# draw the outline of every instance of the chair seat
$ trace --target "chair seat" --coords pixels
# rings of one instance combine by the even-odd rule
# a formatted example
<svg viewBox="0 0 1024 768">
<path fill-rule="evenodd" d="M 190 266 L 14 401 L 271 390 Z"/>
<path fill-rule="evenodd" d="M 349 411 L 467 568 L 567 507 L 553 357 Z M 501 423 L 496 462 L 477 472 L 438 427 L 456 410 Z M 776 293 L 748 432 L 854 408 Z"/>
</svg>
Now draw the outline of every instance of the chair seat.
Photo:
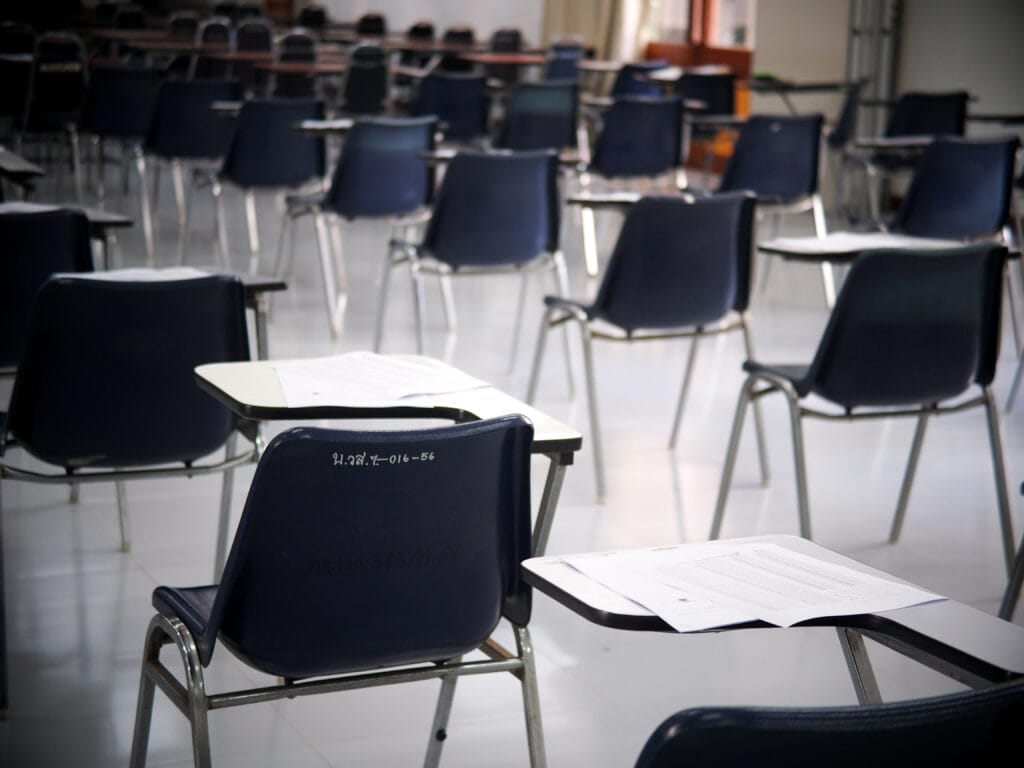
<svg viewBox="0 0 1024 768">
<path fill-rule="evenodd" d="M 176 588 L 161 586 L 154 591 L 152 599 L 153 606 L 159 613 L 179 618 L 191 632 L 199 647 L 201 659 L 204 665 L 209 663 L 213 647 L 212 638 L 206 637 L 211 615 L 218 590 L 218 584 L 209 586 L 186 588 Z"/>
<path fill-rule="evenodd" d="M 743 367 L 745 372 L 757 375 L 765 374 L 780 377 L 790 382 L 800 397 L 806 396 L 811 391 L 811 382 L 807 376 L 810 366 L 798 364 L 782 364 L 768 365 L 749 360 L 744 362 Z"/>
</svg>

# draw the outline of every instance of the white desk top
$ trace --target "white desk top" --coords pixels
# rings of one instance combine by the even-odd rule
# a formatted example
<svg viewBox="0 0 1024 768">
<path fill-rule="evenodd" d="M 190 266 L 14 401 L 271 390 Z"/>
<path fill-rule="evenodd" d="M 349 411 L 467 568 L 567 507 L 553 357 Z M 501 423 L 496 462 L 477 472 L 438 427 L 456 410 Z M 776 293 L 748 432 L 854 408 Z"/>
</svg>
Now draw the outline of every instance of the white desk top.
<svg viewBox="0 0 1024 768">
<path fill-rule="evenodd" d="M 485 419 L 514 413 L 523 414 L 534 424 L 534 453 L 566 453 L 578 451 L 582 444 L 582 434 L 577 430 L 554 419 L 492 386 L 457 392 L 428 396 L 429 406 L 416 405 L 381 408 L 354 407 L 343 404 L 290 409 L 273 366 L 290 361 L 269 361 L 214 363 L 198 366 L 195 371 L 200 386 L 244 417 L 263 420 L 290 420 L 306 418 L 398 418 Z M 418 356 L 395 356 L 414 361 Z"/>
<path fill-rule="evenodd" d="M 823 237 L 783 237 L 770 240 L 758 245 L 758 250 L 794 258 L 828 259 L 829 257 L 850 259 L 866 251 L 889 249 L 917 249 L 940 250 L 961 247 L 965 243 L 955 240 L 937 239 L 882 232 L 850 232 L 841 231 L 830 233 Z"/>
</svg>

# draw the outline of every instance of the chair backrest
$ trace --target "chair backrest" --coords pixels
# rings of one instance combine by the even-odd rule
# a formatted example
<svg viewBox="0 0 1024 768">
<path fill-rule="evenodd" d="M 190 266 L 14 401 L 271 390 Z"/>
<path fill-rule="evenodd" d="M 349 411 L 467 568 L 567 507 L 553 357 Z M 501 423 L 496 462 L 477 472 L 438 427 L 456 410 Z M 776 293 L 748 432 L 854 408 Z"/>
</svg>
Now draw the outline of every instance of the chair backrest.
<svg viewBox="0 0 1024 768">
<path fill-rule="evenodd" d="M 199 23 L 196 35 L 196 44 L 217 44 L 231 47 L 234 42 L 233 21 L 227 16 L 212 16 L 202 19 Z"/>
<path fill-rule="evenodd" d="M 268 673 L 294 679 L 406 663 L 447 660 L 477 647 L 493 630 L 502 615 L 521 626 L 530 618 L 530 591 L 519 575 L 519 562 L 530 555 L 530 451 L 534 430 L 521 415 L 423 430 L 366 432 L 296 427 L 274 438 L 264 453 L 254 475 L 211 613 L 209 629 L 198 646 L 201 663 L 209 663 L 217 637 L 249 665 Z"/>
<path fill-rule="evenodd" d="M 182 280 L 141 282 L 62 276 L 50 278 L 40 289 L 33 308 L 25 351 L 14 386 L 8 417 L 8 430 L 29 453 L 51 464 L 68 467 L 130 467 L 162 463 L 191 462 L 220 448 L 238 421 L 234 414 L 195 386 L 194 367 L 208 362 L 249 360 L 244 290 L 237 277 L 213 276 Z"/>
<path fill-rule="evenodd" d="M 789 202 L 817 192 L 819 176 L 819 151 L 821 140 L 822 115 L 815 113 L 804 115 L 752 115 L 742 126 L 719 187 L 719 191 L 751 190 L 761 199 Z"/>
<path fill-rule="evenodd" d="M 547 80 L 575 80 L 579 78 L 579 63 L 584 55 L 584 49 L 582 44 L 574 40 L 553 42 L 548 46 L 547 56 L 542 79 Z"/>
<path fill-rule="evenodd" d="M 320 5 L 309 4 L 303 7 L 299 12 L 297 19 L 298 25 L 314 29 L 323 29 L 327 24 L 328 19 L 326 9 Z"/>
<path fill-rule="evenodd" d="M 32 90 L 36 43 L 37 36 L 33 28 L 27 25 L 11 22 L 1 22 L 0 27 L 0 53 L 13 55 L 0 57 L 0 118 L 8 118 L 16 129 L 20 129 L 24 123 Z"/>
<path fill-rule="evenodd" d="M 237 16 L 239 9 L 238 3 L 230 0 L 223 0 L 225 1 L 215 3 L 213 7 L 213 13 L 219 16 L 223 16 L 233 21 Z"/>
<path fill-rule="evenodd" d="M 434 183 L 433 167 L 424 160 L 423 153 L 432 151 L 437 123 L 436 118 L 429 116 L 408 118 L 386 118 L 382 117 L 357 119 L 345 137 L 324 206 L 346 219 L 370 216 L 393 216 L 408 213 L 428 204 L 431 200 Z"/>
<path fill-rule="evenodd" d="M 597 173 L 605 177 L 654 176 L 672 171 L 681 165 L 682 124 L 683 109 L 681 99 L 677 96 L 663 97 L 627 96 L 617 98 L 603 114 L 602 125 L 596 141 L 591 166 Z"/>
<path fill-rule="evenodd" d="M 559 199 L 557 189 L 557 157 L 553 149 L 515 152 L 459 152 L 448 165 L 436 196 L 434 208 L 422 245 L 431 255 L 455 269 L 465 266 L 504 266 L 525 263 L 542 253 L 557 251 L 559 239 Z"/>
<path fill-rule="evenodd" d="M 147 133 L 154 113 L 159 89 L 164 77 L 162 70 L 151 68 L 138 68 L 122 66 L 92 66 L 79 125 L 81 131 L 104 138 L 141 141 Z"/>
<path fill-rule="evenodd" d="M 914 175 L 890 228 L 903 233 L 917 236 L 966 240 L 998 234 L 1009 222 L 1012 199 L 1013 174 L 1020 141 L 1016 136 L 990 139 L 939 138 L 927 148 L 915 166 Z"/>
<path fill-rule="evenodd" d="M 69 208 L 49 211 L 0 214 L 0 296 L 0 368 L 12 368 L 17 366 L 23 354 L 32 306 L 39 288 L 55 272 L 91 272 L 92 259 L 88 220 L 84 213 Z"/>
<path fill-rule="evenodd" d="M 487 96 L 484 76 L 480 74 L 443 72 L 434 69 L 419 82 L 412 108 L 413 115 L 437 115 L 446 139 L 457 141 L 468 141 L 480 138 L 487 133 L 489 100 Z"/>
<path fill-rule="evenodd" d="M 317 99 L 251 99 L 244 102 L 236 121 L 233 137 L 221 168 L 221 176 L 243 188 L 262 187 L 289 187 L 302 185 L 323 177 L 325 172 L 325 150 L 323 137 L 310 136 L 294 129 L 294 125 L 303 120 L 324 118 L 324 103 Z"/>
<path fill-rule="evenodd" d="M 383 36 L 387 34 L 387 24 L 386 19 L 382 14 L 373 12 L 364 14 L 357 19 L 355 30 L 358 35 L 379 36 Z"/>
<path fill-rule="evenodd" d="M 443 34 L 442 39 L 443 43 L 465 46 L 471 46 L 476 42 L 475 29 L 465 25 L 456 25 L 447 28 Z M 474 70 L 475 66 L 472 62 L 465 60 L 454 54 L 444 54 L 437 66 L 444 71 L 453 71 L 466 72 Z"/>
<path fill-rule="evenodd" d="M 503 121 L 495 142 L 495 147 L 522 150 L 527 149 L 550 148 L 558 149 L 575 146 L 577 141 L 578 109 L 578 83 L 574 81 L 529 81 L 518 83 L 509 90 Z"/>
<path fill-rule="evenodd" d="M 235 16 L 236 20 L 263 17 L 263 11 L 260 3 L 255 0 L 243 0 L 239 5 Z"/>
<path fill-rule="evenodd" d="M 190 11 L 185 10 L 176 12 L 169 17 L 167 27 L 169 35 L 179 39 L 194 40 L 199 27 L 199 14 L 195 11 Z"/>
<path fill-rule="evenodd" d="M 307 31 L 301 28 L 293 28 L 282 36 L 278 44 L 278 59 L 283 62 L 288 61 L 314 61 L 316 57 L 316 43 L 314 37 Z"/>
<path fill-rule="evenodd" d="M 354 115 L 367 115 L 378 114 L 386 110 L 389 87 L 389 75 L 388 56 L 382 46 L 369 44 L 359 44 L 350 55 L 342 93 L 342 112 Z"/>
<path fill-rule="evenodd" d="M 167 80 L 160 87 L 154 112 L 144 144 L 145 153 L 167 158 L 188 159 L 219 158 L 225 156 L 234 132 L 235 118 L 217 114 L 210 108 L 214 101 L 237 101 L 241 95 L 239 83 L 233 80 L 199 80 L 189 81 Z"/>
<path fill-rule="evenodd" d="M 858 112 L 861 91 L 864 85 L 863 81 L 856 81 L 847 87 L 836 123 L 827 133 L 825 139 L 827 144 L 831 149 L 838 150 L 847 146 L 854 137 Z"/>
<path fill-rule="evenodd" d="M 407 29 L 406 34 L 407 39 L 416 40 L 433 40 L 435 36 L 435 25 L 431 22 L 426 20 L 422 20 L 414 23 Z"/>
<path fill-rule="evenodd" d="M 624 63 L 617 73 L 610 91 L 612 97 L 631 95 L 641 95 L 656 96 L 662 94 L 662 86 L 645 78 L 646 75 L 654 70 L 663 68 L 669 65 L 666 60 L 659 59 Z"/>
<path fill-rule="evenodd" d="M 664 721 L 647 740 L 634 768 L 681 768 L 711 765 L 726 768 L 756 765 L 762 768 L 807 768 L 826 765 L 835 768 L 902 768 L 909 763 L 932 766 L 999 765 L 1013 752 L 1024 715 L 1024 681 L 1016 680 L 986 688 L 874 705 L 805 707 L 758 707 L 750 706 L 698 707 L 678 712 Z"/>
<path fill-rule="evenodd" d="M 146 19 L 144 10 L 140 6 L 132 4 L 125 4 L 117 7 L 115 11 L 113 19 L 114 27 L 120 29 L 143 29 L 146 25 Z"/>
<path fill-rule="evenodd" d="M 885 136 L 922 135 L 951 135 L 960 136 L 964 134 L 969 94 L 963 90 L 949 92 L 907 92 L 899 96 L 890 113 L 885 132 Z"/>
<path fill-rule="evenodd" d="M 32 89 L 29 99 L 26 127 L 28 131 L 49 132 L 62 130 L 70 124 L 76 123 L 79 117 L 87 83 L 84 45 L 77 35 L 65 32 L 45 32 L 38 38 L 32 78 Z"/>
<path fill-rule="evenodd" d="M 850 268 L 805 380 L 811 391 L 845 407 L 916 405 L 937 402 L 961 394 L 973 383 L 987 385 L 993 378 L 999 345 L 1002 287 L 1006 247 L 988 243 L 944 251 L 901 250 L 870 252 L 859 257 Z"/>
<path fill-rule="evenodd" d="M 490 40 L 490 49 L 494 52 L 518 52 L 522 50 L 524 42 L 521 30 L 517 28 L 503 27 L 495 30 L 492 34 Z M 499 65 L 489 65 L 485 68 L 488 76 L 506 83 L 513 83 L 519 80 L 520 71 L 518 66 L 501 64 Z"/>
<path fill-rule="evenodd" d="M 237 25 L 235 33 L 235 41 L 236 49 L 240 51 L 269 51 L 273 49 L 273 33 L 270 24 L 264 19 L 257 17 L 245 19 Z"/>
<path fill-rule="evenodd" d="M 692 199 L 676 196 L 645 196 L 628 210 L 592 308 L 594 315 L 629 331 L 637 329 L 659 329 L 698 326 L 718 321 L 731 311 L 744 311 L 748 306 L 756 198 L 746 193 L 727 193 Z"/>
<path fill-rule="evenodd" d="M 684 72 L 676 82 L 675 93 L 683 99 L 703 102 L 704 106 L 690 110 L 696 115 L 731 115 L 735 113 L 735 73 L 730 71 L 720 72 Z"/>
</svg>

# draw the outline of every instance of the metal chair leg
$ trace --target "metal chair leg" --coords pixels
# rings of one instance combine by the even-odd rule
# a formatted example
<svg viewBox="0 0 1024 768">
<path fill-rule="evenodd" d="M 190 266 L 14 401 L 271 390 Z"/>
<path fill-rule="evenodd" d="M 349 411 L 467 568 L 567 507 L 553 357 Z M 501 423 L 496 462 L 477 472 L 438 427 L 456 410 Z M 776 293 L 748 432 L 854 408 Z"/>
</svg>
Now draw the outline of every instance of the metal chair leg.
<svg viewBox="0 0 1024 768">
<path fill-rule="evenodd" d="M 130 520 L 129 520 L 126 490 L 124 481 L 115 481 L 115 488 L 119 517 L 121 540 L 121 549 L 124 553 L 130 551 L 131 543 Z"/>
<path fill-rule="evenodd" d="M 1022 354 L 1019 359 L 1018 365 L 1014 377 L 1005 405 L 1005 409 L 1008 413 L 1012 408 L 1023 377 L 1024 379 L 1024 354 Z"/>
<path fill-rule="evenodd" d="M 794 467 L 797 495 L 800 530 L 800 535 L 808 540 L 812 538 L 810 517 L 805 454 L 800 407 L 796 394 L 784 388 L 783 389 L 789 407 L 794 455 Z"/>
<path fill-rule="evenodd" d="M 1014 560 L 1014 564 L 1002 599 L 998 613 L 998 617 L 1008 621 L 1012 621 L 1016 606 L 1019 599 L 1024 581 L 1024 537 L 1022 539 Z"/>
<path fill-rule="evenodd" d="M 258 225 L 256 210 L 255 193 L 251 190 L 247 190 L 244 195 L 248 238 L 250 251 L 249 270 L 250 274 L 257 274 L 259 267 L 260 247 Z"/>
<path fill-rule="evenodd" d="M 568 272 L 563 253 L 559 251 L 553 255 L 554 271 L 556 288 L 560 296 L 568 297 L 569 289 Z M 575 397 L 575 387 L 572 364 L 571 346 L 568 325 L 564 325 L 563 330 L 563 344 L 566 363 L 566 370 L 568 393 L 570 398 Z"/>
<path fill-rule="evenodd" d="M 175 196 L 177 214 L 179 247 L 179 264 L 183 263 L 183 258 L 184 250 L 182 246 L 185 226 L 186 210 L 186 206 L 183 168 L 180 160 L 175 159 L 171 161 L 172 180 Z"/>
<path fill-rule="evenodd" d="M 338 286 L 334 260 L 330 245 L 326 222 L 324 213 L 316 212 L 314 216 L 316 231 L 316 236 L 323 280 L 325 304 L 332 339 L 336 339 L 340 335 L 345 304 L 345 296 L 339 291 Z"/>
<path fill-rule="evenodd" d="M 681 388 L 673 420 L 669 441 L 669 447 L 673 449 L 676 447 L 678 434 L 695 363 L 699 337 L 695 335 L 691 340 Z"/>
<path fill-rule="evenodd" d="M 79 138 L 77 130 L 72 126 L 69 130 L 69 143 L 71 155 L 73 180 L 75 191 L 76 201 L 81 205 L 84 201 L 83 184 L 79 143 Z"/>
<path fill-rule="evenodd" d="M 582 206 L 580 211 L 582 235 L 586 272 L 589 277 L 596 277 L 599 272 L 597 249 L 596 227 L 595 214 L 593 208 L 586 206 Z"/>
<path fill-rule="evenodd" d="M 292 264 L 291 254 L 290 249 L 287 249 L 288 232 L 292 224 L 294 216 L 292 212 L 286 207 L 282 217 L 273 269 L 273 275 L 278 278 L 283 279 L 290 277 Z"/>
<path fill-rule="evenodd" d="M 889 544 L 895 544 L 898 540 L 905 517 L 906 507 L 916 470 L 921 449 L 929 418 L 929 414 L 925 412 L 918 417 L 913 438 L 911 449 L 900 490 L 897 506 L 893 520 L 889 537 Z"/>
<path fill-rule="evenodd" d="M 751 399 L 751 394 L 756 382 L 752 377 L 748 377 L 741 388 L 728 444 L 717 498 L 709 538 L 713 540 L 719 538 L 723 521 L 726 502 L 730 488 L 747 406 Z"/>
<path fill-rule="evenodd" d="M 218 522 L 213 580 L 219 584 L 226 559 L 229 546 L 229 533 L 234 474 L 234 468 L 229 468 L 223 472 L 220 508 Z M 225 460 L 234 455 L 237 442 L 237 433 L 232 432 L 225 444 Z"/>
<path fill-rule="evenodd" d="M 834 270 L 833 266 L 831 262 L 823 261 L 820 266 L 822 277 L 823 292 L 827 308 L 830 309 L 834 308 L 836 297 L 836 284 Z"/>
<path fill-rule="evenodd" d="M 426 344 L 426 301 L 422 275 L 415 260 L 410 260 L 410 269 L 412 281 L 414 307 L 416 323 L 417 343 L 417 354 L 425 354 Z"/>
<path fill-rule="evenodd" d="M 761 404 L 759 399 L 755 399 L 752 404 L 756 443 L 761 474 L 761 486 L 766 487 L 770 480 L 770 469 L 766 437 Z M 755 359 L 751 335 L 745 316 L 741 316 L 741 330 L 743 338 L 746 360 Z"/>
<path fill-rule="evenodd" d="M 140 193 L 142 200 L 141 204 L 147 264 L 152 269 L 155 265 L 155 250 L 152 209 L 148 186 L 145 182 L 146 176 L 146 159 L 140 148 L 135 149 L 135 163 L 140 182 Z"/>
<path fill-rule="evenodd" d="M 424 768 L 437 768 L 439 763 L 443 744 L 448 735 L 446 730 L 454 697 L 458 677 L 455 673 L 441 678 L 441 686 L 430 733 L 426 755 L 424 761 Z M 450 662 L 456 664 L 461 661 L 461 657 L 457 657 Z"/>
<path fill-rule="evenodd" d="M 380 289 L 378 295 L 373 351 L 380 352 L 382 345 L 386 308 L 387 304 L 391 271 L 395 265 L 393 250 L 390 245 L 384 259 Z"/>
<path fill-rule="evenodd" d="M 457 314 L 452 287 L 451 278 L 448 274 L 442 273 L 439 277 L 439 285 L 446 328 L 449 334 L 453 333 L 457 330 L 458 322 Z"/>
<path fill-rule="evenodd" d="M 528 275 L 524 272 L 520 277 L 520 287 L 517 304 L 509 357 L 508 372 L 511 373 L 515 370 L 515 366 L 525 308 L 526 298 L 528 287 Z"/>
<path fill-rule="evenodd" d="M 211 192 L 215 199 L 215 212 L 217 236 L 219 246 L 221 267 L 225 269 L 230 269 L 229 249 L 228 242 L 227 229 L 223 204 L 223 188 L 220 181 L 214 180 L 211 186 Z"/>
<path fill-rule="evenodd" d="M 549 323 L 552 316 L 552 311 L 548 309 L 542 319 L 535 348 L 532 366 L 529 376 L 526 397 L 526 403 L 532 405 L 534 401 L 539 375 L 544 353 L 548 331 L 550 327 Z"/>
<path fill-rule="evenodd" d="M 869 658 L 861 634 L 855 630 L 847 627 L 836 627 L 837 633 L 859 704 L 861 705 L 882 703 L 881 693 Z"/>
<path fill-rule="evenodd" d="M 524 663 L 520 674 L 531 768 L 546 768 L 546 754 L 543 735 L 543 730 L 538 687 L 531 639 L 527 627 L 518 627 L 514 628 L 518 655 Z"/>
<path fill-rule="evenodd" d="M 995 486 L 1006 568 L 1009 576 L 1014 566 L 1015 544 L 1008 493 L 998 414 L 998 410 L 990 387 L 983 387 Z"/>
<path fill-rule="evenodd" d="M 581 321 L 580 326 L 587 394 L 589 418 L 590 422 L 590 437 L 594 461 L 596 485 L 598 501 L 603 502 L 606 497 L 606 484 L 604 471 L 603 448 L 599 421 L 592 351 L 592 338 L 589 328 Z"/>
</svg>

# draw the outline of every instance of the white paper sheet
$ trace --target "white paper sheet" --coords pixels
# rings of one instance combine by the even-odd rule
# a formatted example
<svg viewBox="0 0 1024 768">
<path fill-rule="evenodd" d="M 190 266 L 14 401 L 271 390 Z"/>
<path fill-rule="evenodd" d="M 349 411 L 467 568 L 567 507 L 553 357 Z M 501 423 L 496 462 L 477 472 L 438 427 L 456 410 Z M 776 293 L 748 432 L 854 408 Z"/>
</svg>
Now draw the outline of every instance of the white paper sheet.
<svg viewBox="0 0 1024 768">
<path fill-rule="evenodd" d="M 810 618 L 847 615 L 891 610 L 946 598 L 912 586 L 804 555 L 773 543 L 706 543 L 566 557 L 565 561 L 577 570 L 654 612 L 678 631 L 698 631 L 757 619 L 780 626 L 788 626 Z"/>
<path fill-rule="evenodd" d="M 277 364 L 275 368 L 288 407 L 308 407 L 324 405 L 337 405 L 369 407 L 424 404 L 428 395 L 462 391 L 487 386 L 487 383 L 437 361 L 427 359 L 411 360 L 359 351 L 329 357 Z"/>
</svg>

